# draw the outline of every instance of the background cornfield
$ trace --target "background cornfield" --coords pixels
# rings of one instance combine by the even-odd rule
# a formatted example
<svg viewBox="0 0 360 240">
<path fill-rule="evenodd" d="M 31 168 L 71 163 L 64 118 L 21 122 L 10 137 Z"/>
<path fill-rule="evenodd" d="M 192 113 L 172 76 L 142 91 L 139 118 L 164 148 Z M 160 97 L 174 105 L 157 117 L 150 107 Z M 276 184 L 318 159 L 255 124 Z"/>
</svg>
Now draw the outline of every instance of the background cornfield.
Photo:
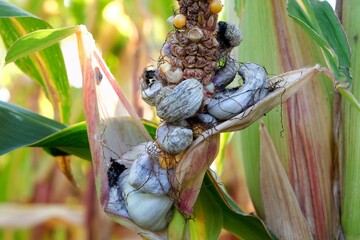
<svg viewBox="0 0 360 240">
<path fill-rule="evenodd" d="M 246 129 L 235 133 L 222 134 L 222 149 L 212 168 L 219 176 L 228 193 L 245 213 L 257 214 L 279 239 L 360 239 L 360 187 L 360 152 L 358 144 L 360 115 L 357 108 L 342 97 L 335 88 L 351 90 L 356 98 L 360 100 L 360 86 L 356 83 L 360 72 L 358 61 L 360 54 L 358 43 L 360 31 L 360 4 L 355 0 L 339 0 L 336 12 L 342 24 L 352 51 L 351 65 L 340 61 L 346 57 L 346 43 L 335 34 L 325 36 L 344 46 L 344 54 L 337 56 L 342 67 L 351 67 L 352 80 L 342 79 L 334 72 L 323 48 L 312 32 L 304 31 L 296 21 L 288 16 L 285 0 L 225 0 L 221 19 L 235 23 L 242 31 L 244 40 L 232 54 L 239 62 L 254 62 L 264 66 L 270 76 L 316 64 L 329 68 L 333 79 L 321 73 L 302 87 L 295 95 Z M 41 148 L 0 147 L 0 239 L 141 239 L 137 234 L 109 220 L 100 210 L 95 190 L 91 162 L 75 156 L 52 156 Z M 131 104 L 142 118 L 158 122 L 155 112 L 142 102 L 139 92 L 139 77 L 146 66 L 155 65 L 165 38 L 171 26 L 166 19 L 176 11 L 176 1 L 126 0 L 12 0 L 13 4 L 37 16 L 55 28 L 84 24 L 92 34 L 108 65 Z M 18 105 L 51 119 L 70 125 L 84 121 L 80 72 L 72 72 L 72 61 L 67 61 L 67 71 L 71 72 L 70 91 L 71 100 L 66 115 L 56 110 L 41 85 L 36 83 L 13 63 L 5 65 L 0 71 L 0 100 Z M 0 33 L 4 43 L 0 42 L 0 61 L 6 56 L 7 16 L 0 16 Z M 229 239 L 246 238 L 223 229 L 219 236 L 210 236 L 214 239 Z M 193 230 L 192 239 L 202 239 L 201 231 L 210 231 L 205 227 L 201 230 Z M 4 142 L 12 133 L 3 128 L 0 142 Z M 73 51 L 64 40 L 65 57 Z M 0 127 L 5 119 L 0 113 Z M 313 0 L 301 2 L 319 2 Z"/>
</svg>

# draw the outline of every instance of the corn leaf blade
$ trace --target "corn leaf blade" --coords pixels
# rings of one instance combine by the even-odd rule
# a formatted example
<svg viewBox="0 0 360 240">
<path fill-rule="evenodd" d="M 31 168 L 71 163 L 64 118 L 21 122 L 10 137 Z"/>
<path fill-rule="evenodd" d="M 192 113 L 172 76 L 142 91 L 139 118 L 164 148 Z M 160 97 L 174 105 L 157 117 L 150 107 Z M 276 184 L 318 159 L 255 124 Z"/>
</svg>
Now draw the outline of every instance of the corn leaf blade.
<svg viewBox="0 0 360 240">
<path fill-rule="evenodd" d="M 24 109 L 15 105 L 8 103 L 0 101 L 0 120 L 2 124 L 0 132 L 0 155 L 2 155 L 18 148 L 27 146 L 32 144 L 37 141 L 66 127 L 66 126 L 56 121 L 49 119 L 30 111 Z"/>
<path fill-rule="evenodd" d="M 31 56 L 19 59 L 16 64 L 21 70 L 39 84 L 44 90 L 48 98 L 53 105 L 56 118 L 61 121 L 67 123 L 69 119 L 70 109 L 70 99 L 69 86 L 66 69 L 61 50 L 59 44 L 54 45 L 34 54 Z M 50 25 L 44 21 L 5 1 L 0 1 L 0 35 L 2 38 L 5 46 L 8 50 L 13 43 L 21 37 L 31 32 L 42 29 L 51 29 Z M 12 51 L 19 50 L 15 48 L 16 49 Z"/>
<path fill-rule="evenodd" d="M 329 68 L 334 76 L 336 84 L 347 83 L 346 88 L 348 88 L 352 85 L 351 64 L 351 53 L 348 40 L 342 26 L 330 4 L 326 1 L 322 1 L 304 0 L 300 1 L 292 0 L 288 0 L 287 5 L 289 16 L 293 18 L 318 44 L 323 50 Z M 360 105 L 358 101 L 354 101 L 355 97 L 351 93 L 351 92 L 340 89 L 341 95 L 351 103 L 356 109 L 360 110 Z"/>
<path fill-rule="evenodd" d="M 55 152 L 53 149 L 50 153 L 54 156 L 70 155 L 74 155 L 87 160 L 91 160 L 91 154 L 89 150 L 89 145 L 87 137 L 87 131 L 85 122 L 80 122 L 82 123 L 75 124 L 68 127 L 50 135 L 30 145 L 30 147 L 40 147 L 60 150 L 59 152 Z"/>
<path fill-rule="evenodd" d="M 8 64 L 22 58 L 39 51 L 47 48 L 57 43 L 67 37 L 73 34 L 78 30 L 78 26 L 69 27 L 54 29 L 47 29 L 37 30 L 30 33 L 16 40 L 11 46 L 8 50 L 5 59 L 5 64 Z"/>
<path fill-rule="evenodd" d="M 37 17 L 27 12 L 20 8 L 16 7 L 16 6 L 9 3 L 7 1 L 1 0 L 0 3 L 0 17 L 28 17 L 37 18 Z"/>
</svg>

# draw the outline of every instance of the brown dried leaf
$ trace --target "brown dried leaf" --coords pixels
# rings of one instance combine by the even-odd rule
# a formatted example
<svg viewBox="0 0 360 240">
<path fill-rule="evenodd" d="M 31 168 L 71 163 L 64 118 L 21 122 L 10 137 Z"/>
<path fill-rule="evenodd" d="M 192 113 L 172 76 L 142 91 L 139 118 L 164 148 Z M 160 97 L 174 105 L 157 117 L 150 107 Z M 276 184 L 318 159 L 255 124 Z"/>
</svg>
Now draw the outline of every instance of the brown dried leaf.
<svg viewBox="0 0 360 240">
<path fill-rule="evenodd" d="M 289 180 L 279 158 L 271 138 L 264 124 L 260 124 L 260 177 L 261 191 L 264 207 L 266 223 L 275 233 L 280 239 L 313 239 L 311 230 L 301 210 Z"/>
<path fill-rule="evenodd" d="M 71 161 L 71 157 L 69 156 L 57 156 L 55 158 L 57 162 L 58 167 L 60 170 L 72 184 L 73 186 L 77 187 L 77 184 L 73 175 L 70 162 Z"/>
<path fill-rule="evenodd" d="M 29 228 L 56 219 L 60 220 L 68 224 L 82 225 L 84 222 L 84 210 L 82 206 L 70 207 L 62 205 L 38 204 L 0 204 L 0 228 Z"/>
</svg>

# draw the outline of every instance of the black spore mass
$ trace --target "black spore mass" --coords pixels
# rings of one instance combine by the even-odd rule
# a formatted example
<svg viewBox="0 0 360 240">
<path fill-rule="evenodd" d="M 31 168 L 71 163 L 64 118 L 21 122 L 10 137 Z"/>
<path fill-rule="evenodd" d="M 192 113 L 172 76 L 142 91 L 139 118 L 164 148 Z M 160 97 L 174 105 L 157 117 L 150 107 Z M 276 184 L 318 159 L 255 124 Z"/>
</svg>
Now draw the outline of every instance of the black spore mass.
<svg viewBox="0 0 360 240">
<path fill-rule="evenodd" d="M 109 184 L 110 188 L 116 186 L 118 183 L 118 179 L 120 175 L 126 168 L 125 166 L 115 161 L 115 159 L 111 159 L 110 162 L 110 166 L 107 173 L 108 179 Z"/>
</svg>

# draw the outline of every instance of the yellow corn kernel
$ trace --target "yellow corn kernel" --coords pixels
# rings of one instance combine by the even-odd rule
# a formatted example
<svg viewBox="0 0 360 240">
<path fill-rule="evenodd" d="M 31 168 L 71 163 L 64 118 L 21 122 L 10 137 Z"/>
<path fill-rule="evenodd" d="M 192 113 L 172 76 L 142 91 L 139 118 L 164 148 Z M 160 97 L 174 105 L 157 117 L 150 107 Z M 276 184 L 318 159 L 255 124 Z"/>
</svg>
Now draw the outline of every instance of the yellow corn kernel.
<svg viewBox="0 0 360 240">
<path fill-rule="evenodd" d="M 213 14 L 217 14 L 218 13 L 222 10 L 223 6 L 220 0 L 212 0 L 210 4 L 210 10 Z"/>
<path fill-rule="evenodd" d="M 174 168 L 177 162 L 176 163 L 176 159 L 174 155 L 167 153 L 164 151 L 163 151 L 159 154 L 159 158 L 158 159 L 160 167 L 164 169 L 170 169 Z"/>
<path fill-rule="evenodd" d="M 186 16 L 182 14 L 178 14 L 174 17 L 173 21 L 173 25 L 177 28 L 181 28 L 185 26 L 186 22 Z"/>
</svg>

